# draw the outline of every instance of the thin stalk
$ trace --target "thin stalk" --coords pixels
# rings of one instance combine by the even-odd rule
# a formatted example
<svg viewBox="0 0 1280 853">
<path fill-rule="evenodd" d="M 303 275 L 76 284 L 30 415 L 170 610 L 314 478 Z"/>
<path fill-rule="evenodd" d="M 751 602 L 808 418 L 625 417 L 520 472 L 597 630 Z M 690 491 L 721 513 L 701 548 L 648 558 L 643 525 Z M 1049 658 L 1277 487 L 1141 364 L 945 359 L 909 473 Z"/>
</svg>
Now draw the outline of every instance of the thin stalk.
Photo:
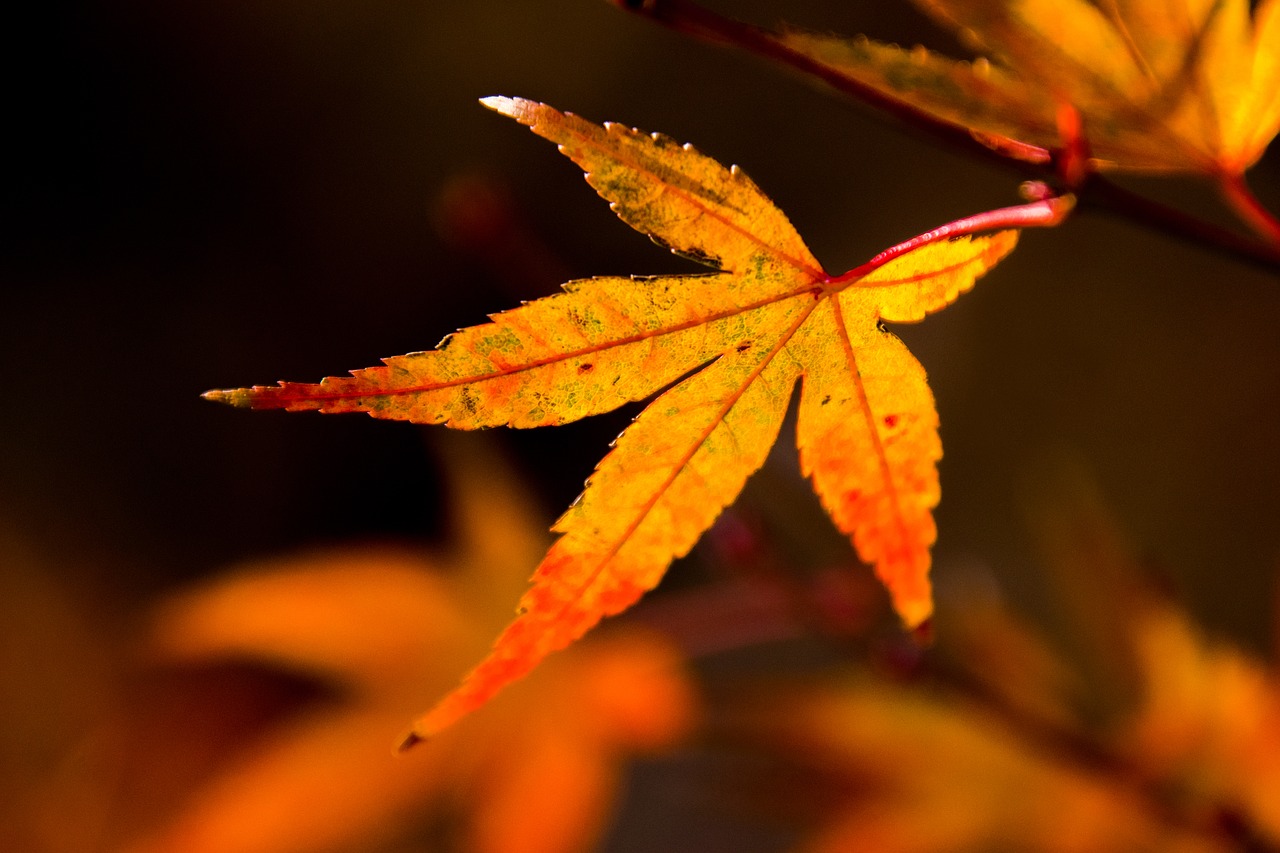
<svg viewBox="0 0 1280 853">
<path fill-rule="evenodd" d="M 987 211 L 950 222 L 884 250 L 865 263 L 831 280 L 827 284 L 836 284 L 861 278 L 898 257 L 930 243 L 972 234 L 1008 228 L 1053 227 L 1061 223 L 1075 206 L 1075 197 L 1069 194 L 1061 196 L 1049 196 L 1025 204 Z"/>
<path fill-rule="evenodd" d="M 1280 219 L 1262 204 L 1247 185 L 1243 174 L 1231 174 L 1223 177 L 1219 184 L 1220 191 L 1237 216 L 1257 234 L 1270 242 L 1274 246 L 1280 249 Z"/>
</svg>

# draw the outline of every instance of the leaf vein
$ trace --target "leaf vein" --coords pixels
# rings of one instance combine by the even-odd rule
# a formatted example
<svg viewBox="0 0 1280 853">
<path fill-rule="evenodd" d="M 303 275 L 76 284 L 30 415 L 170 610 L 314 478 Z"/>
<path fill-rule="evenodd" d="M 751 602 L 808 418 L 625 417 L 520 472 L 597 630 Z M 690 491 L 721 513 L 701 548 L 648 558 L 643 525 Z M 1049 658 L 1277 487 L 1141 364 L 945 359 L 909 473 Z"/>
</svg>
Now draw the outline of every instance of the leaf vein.
<svg viewBox="0 0 1280 853">
<path fill-rule="evenodd" d="M 838 300 L 832 300 L 835 323 L 839 333 L 840 343 L 844 351 L 851 378 L 857 393 L 859 405 L 874 448 L 874 452 L 891 508 L 900 543 L 909 541 L 909 535 L 901 507 L 896 485 L 893 479 L 891 469 L 858 365 L 857 358 L 848 333 Z"/>
<path fill-rule="evenodd" d="M 816 299 L 780 337 L 771 350 L 723 403 L 718 413 L 690 446 L 677 465 L 672 465 L 672 472 L 658 487 L 583 581 L 579 584 L 554 618 L 557 622 L 598 582 L 606 567 L 624 547 L 715 431 L 722 423 L 746 391 L 759 377 L 777 355 L 785 349 L 786 345 L 806 321 L 821 301 Z"/>
<path fill-rule="evenodd" d="M 806 295 L 813 290 L 813 283 L 807 282 L 797 288 L 779 295 L 774 295 L 743 306 L 736 306 L 665 327 L 644 330 L 631 335 L 513 365 L 500 365 L 487 355 L 482 356 L 495 365 L 496 371 L 489 373 L 478 373 L 447 380 L 387 389 L 362 389 L 341 391 L 280 393 L 272 395 L 275 400 L 284 403 L 299 401 L 323 401 L 402 396 L 439 390 L 507 377 L 576 358 L 647 340 L 654 341 L 658 338 L 754 311 L 786 300 Z M 267 385 L 266 391 L 275 390 Z M 425 355 L 435 355 L 436 350 Z"/>
</svg>

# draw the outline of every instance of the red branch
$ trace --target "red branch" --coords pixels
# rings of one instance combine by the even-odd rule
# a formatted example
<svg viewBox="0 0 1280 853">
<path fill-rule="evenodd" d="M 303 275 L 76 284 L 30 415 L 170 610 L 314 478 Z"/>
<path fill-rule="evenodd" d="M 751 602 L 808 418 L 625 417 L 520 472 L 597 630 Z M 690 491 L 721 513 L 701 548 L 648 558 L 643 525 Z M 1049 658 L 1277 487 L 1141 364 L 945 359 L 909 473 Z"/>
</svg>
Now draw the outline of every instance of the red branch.
<svg viewBox="0 0 1280 853">
<path fill-rule="evenodd" d="M 1256 233 L 1265 238 L 1275 245 L 1280 247 L 1280 220 L 1257 199 L 1248 186 L 1242 174 L 1234 174 L 1223 178 L 1219 185 L 1224 198 L 1240 218 L 1244 222 Z"/>
</svg>

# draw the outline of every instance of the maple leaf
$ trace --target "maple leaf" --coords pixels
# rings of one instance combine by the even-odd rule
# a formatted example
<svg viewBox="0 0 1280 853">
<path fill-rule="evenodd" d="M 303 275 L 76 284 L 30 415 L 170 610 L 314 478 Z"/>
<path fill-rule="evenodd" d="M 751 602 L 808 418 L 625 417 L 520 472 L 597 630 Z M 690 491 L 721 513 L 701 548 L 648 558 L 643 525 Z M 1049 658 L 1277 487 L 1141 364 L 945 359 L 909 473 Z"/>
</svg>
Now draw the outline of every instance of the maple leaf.
<svg viewBox="0 0 1280 853">
<path fill-rule="evenodd" d="M 740 169 L 725 167 L 686 145 L 615 124 L 598 125 L 532 101 L 493 96 L 482 103 L 527 125 L 586 170 L 589 182 L 625 222 L 675 251 L 719 269 L 713 274 L 591 279 L 564 284 L 564 292 L 491 317 L 491 323 L 458 331 L 433 350 L 385 359 L 383 364 L 313 384 L 291 383 L 207 393 L 209 398 L 244 407 L 349 412 L 471 429 L 501 425 L 529 427 L 561 424 L 660 393 L 619 438 L 589 480 L 582 496 L 552 528 L 561 535 L 536 570 L 515 619 L 463 685 L 417 723 L 406 744 L 437 731 L 486 701 L 499 689 L 656 585 L 673 559 L 686 554 L 764 461 L 781 427 L 796 382 L 802 380 L 797 429 L 800 463 L 831 517 L 884 582 L 904 623 L 918 627 L 932 612 L 928 570 L 935 528 L 931 513 L 939 498 L 937 416 L 923 368 L 898 339 L 880 328 L 879 321 L 914 322 L 948 304 L 1015 247 L 1017 231 L 942 240 L 965 229 L 947 226 L 896 247 L 842 276 L 827 275 L 785 217 Z M 1033 216 L 1065 209 L 1042 201 Z"/>
<path fill-rule="evenodd" d="M 127 848 L 132 853 L 187 853 L 228 850 L 281 853 L 360 849 L 372 838 L 395 836 L 456 811 L 469 850 L 550 853 L 586 849 L 607 826 L 626 761 L 634 754 L 655 752 L 673 744 L 692 724 L 693 694 L 670 643 L 647 631 L 619 631 L 582 643 L 474 717 L 407 764 L 387 756 L 388 735 L 421 707 L 424 683 L 446 684 L 469 659 L 465 651 L 489 639 L 428 560 L 393 547 L 331 549 L 252 564 L 168 600 L 158 615 L 152 643 L 162 666 L 177 667 L 246 660 L 268 671 L 300 672 L 338 689 L 338 697 L 299 712 L 228 749 L 224 761 Z M 210 689 L 205 700 L 217 704 L 220 696 Z"/>
<path fill-rule="evenodd" d="M 1192 171 L 1210 175 L 1239 176 L 1259 158 L 1280 127 L 1280 0 L 1261 0 L 1251 18 L 1249 0 L 915 0 L 922 9 L 962 37 L 980 56 L 971 63 L 956 61 L 919 47 L 908 50 L 859 37 L 854 40 L 790 30 L 774 36 L 779 44 L 814 61 L 825 76 L 840 77 L 979 135 L 1014 140 L 1048 150 L 1060 144 L 1057 107 L 1067 103 L 1081 114 L 1087 139 L 1098 166 L 1151 171 Z"/>
<path fill-rule="evenodd" d="M 394 546 L 335 547 L 245 563 L 161 600 L 149 622 L 146 646 L 149 670 L 161 672 L 238 661 L 271 673 L 291 672 L 329 686 L 331 695 L 229 744 L 220 761 L 122 847 L 133 853 L 187 853 L 234 850 L 240 853 L 300 853 L 372 849 L 376 842 L 425 834 L 424 823 L 450 823 L 460 848 L 481 852 L 559 853 L 587 849 L 606 826 L 625 765 L 633 755 L 669 748 L 692 727 L 698 702 L 676 651 L 666 639 L 647 630 L 619 630 L 581 644 L 406 762 L 387 755 L 387 735 L 421 707 L 423 693 L 448 687 L 488 644 L 516 589 L 546 542 L 518 484 L 486 455 L 458 446 L 445 459 L 454 497 L 456 544 L 450 552 L 431 554 Z M 207 684 L 195 720 L 160 717 L 159 730 L 204 728 L 239 697 Z"/>
</svg>

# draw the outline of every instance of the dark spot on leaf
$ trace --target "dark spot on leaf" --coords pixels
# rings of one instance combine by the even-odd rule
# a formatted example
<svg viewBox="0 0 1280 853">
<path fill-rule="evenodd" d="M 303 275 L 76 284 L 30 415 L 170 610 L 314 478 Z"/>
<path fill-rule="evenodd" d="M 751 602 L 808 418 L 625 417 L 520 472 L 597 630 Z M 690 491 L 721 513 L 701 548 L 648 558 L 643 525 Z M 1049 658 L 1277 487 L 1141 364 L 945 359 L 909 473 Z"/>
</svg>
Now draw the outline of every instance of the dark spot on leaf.
<svg viewBox="0 0 1280 853">
<path fill-rule="evenodd" d="M 831 395 L 826 395 L 822 400 L 820 404 L 825 406 L 829 403 L 831 399 Z"/>
<path fill-rule="evenodd" d="M 893 429 L 897 424 L 900 418 L 896 415 L 888 415 L 883 418 L 883 423 L 886 428 Z"/>
<path fill-rule="evenodd" d="M 467 416 L 474 416 L 478 409 L 478 400 L 470 388 L 463 386 L 460 396 L 460 403 Z"/>
<path fill-rule="evenodd" d="M 693 247 L 679 249 L 670 249 L 673 253 L 679 256 L 704 265 L 717 269 L 721 268 L 719 258 Z"/>
<path fill-rule="evenodd" d="M 587 373 L 593 369 L 594 365 L 590 363 L 584 364 L 579 364 L 578 369 L 579 374 Z"/>
<path fill-rule="evenodd" d="M 736 347 L 736 352 L 740 353 L 745 351 L 751 347 L 752 343 L 750 340 L 741 344 Z"/>
</svg>

